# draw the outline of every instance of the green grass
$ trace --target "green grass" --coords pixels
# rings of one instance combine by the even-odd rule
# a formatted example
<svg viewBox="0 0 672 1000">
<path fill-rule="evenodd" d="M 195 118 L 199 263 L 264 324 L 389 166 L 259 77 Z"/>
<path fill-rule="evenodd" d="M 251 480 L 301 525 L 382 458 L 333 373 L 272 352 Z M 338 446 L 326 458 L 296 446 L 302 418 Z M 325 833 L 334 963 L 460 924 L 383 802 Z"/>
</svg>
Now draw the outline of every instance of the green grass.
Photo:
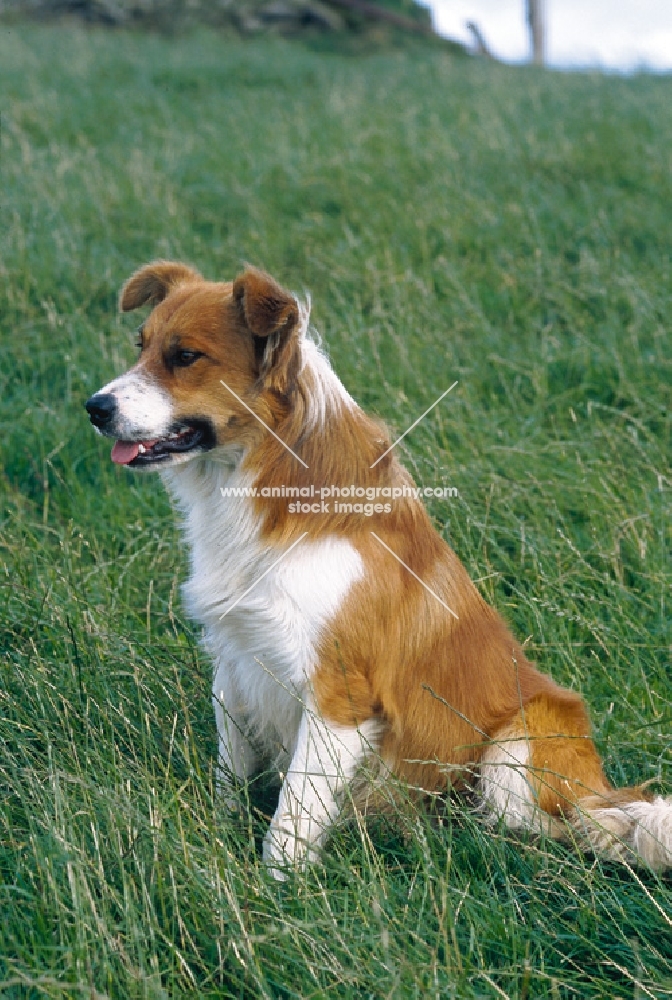
<svg viewBox="0 0 672 1000">
<path fill-rule="evenodd" d="M 158 255 L 189 260 L 211 278 L 234 276 L 245 260 L 264 266 L 288 286 L 314 294 L 314 320 L 349 391 L 400 433 L 456 378 L 460 386 L 404 440 L 403 453 L 418 483 L 457 486 L 460 499 L 433 503 L 432 515 L 488 598 L 500 607 L 543 668 L 584 694 L 593 710 L 596 739 L 614 783 L 653 780 L 655 789 L 672 794 L 670 673 L 671 395 L 672 78 L 553 74 L 492 65 L 419 48 L 348 57 L 271 39 L 244 43 L 204 34 L 176 39 L 35 25 L 2 29 L 1 429 L 0 902 L 0 995 L 11 997 L 517 998 L 660 998 L 672 996 L 672 881 L 577 855 L 569 848 L 490 833 L 455 799 L 440 823 L 412 810 L 363 830 L 345 827 L 334 836 L 320 866 L 282 886 L 268 879 L 258 856 L 263 820 L 229 817 L 212 792 L 216 745 L 209 696 L 209 668 L 179 602 L 186 554 L 160 481 L 119 471 L 87 424 L 82 401 L 132 360 L 135 318 L 116 316 L 117 288 L 137 265 Z M 272 789 L 257 804 L 272 809 Z"/>
</svg>

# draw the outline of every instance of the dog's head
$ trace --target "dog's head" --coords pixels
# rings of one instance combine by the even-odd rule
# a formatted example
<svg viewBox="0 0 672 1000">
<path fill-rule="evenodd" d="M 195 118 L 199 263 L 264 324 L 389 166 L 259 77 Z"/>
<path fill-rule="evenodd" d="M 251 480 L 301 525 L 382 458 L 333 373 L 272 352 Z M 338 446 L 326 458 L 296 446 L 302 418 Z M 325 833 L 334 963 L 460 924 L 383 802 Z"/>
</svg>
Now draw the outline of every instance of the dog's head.
<svg viewBox="0 0 672 1000">
<path fill-rule="evenodd" d="M 307 311 L 292 294 L 284 290 L 268 274 L 249 268 L 233 282 L 208 282 L 187 265 L 160 260 L 142 267 L 125 283 L 120 296 L 120 308 L 126 312 L 150 303 L 154 308 L 138 330 L 140 356 L 131 369 L 102 388 L 85 403 L 96 431 L 116 440 L 111 456 L 114 462 L 136 468 L 156 468 L 174 464 L 219 447 L 251 444 L 263 429 L 259 420 L 273 427 L 288 413 L 300 363 L 299 341 L 307 322 Z"/>
</svg>

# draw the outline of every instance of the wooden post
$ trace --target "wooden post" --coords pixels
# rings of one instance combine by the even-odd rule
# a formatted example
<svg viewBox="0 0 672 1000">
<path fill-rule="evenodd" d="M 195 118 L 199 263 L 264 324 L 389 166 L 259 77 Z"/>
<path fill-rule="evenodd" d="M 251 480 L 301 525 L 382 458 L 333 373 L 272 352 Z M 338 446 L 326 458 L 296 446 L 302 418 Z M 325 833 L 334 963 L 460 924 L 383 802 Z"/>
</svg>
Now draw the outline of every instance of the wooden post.
<svg viewBox="0 0 672 1000">
<path fill-rule="evenodd" d="M 527 14 L 527 20 L 530 32 L 531 45 L 533 62 L 537 65 L 544 65 L 544 33 L 543 0 L 526 0 Z"/>
<path fill-rule="evenodd" d="M 466 24 L 467 29 L 471 32 L 475 45 L 475 54 L 492 59 L 493 57 L 491 52 L 486 42 L 482 32 L 476 22 L 472 21 L 468 21 Z"/>
</svg>

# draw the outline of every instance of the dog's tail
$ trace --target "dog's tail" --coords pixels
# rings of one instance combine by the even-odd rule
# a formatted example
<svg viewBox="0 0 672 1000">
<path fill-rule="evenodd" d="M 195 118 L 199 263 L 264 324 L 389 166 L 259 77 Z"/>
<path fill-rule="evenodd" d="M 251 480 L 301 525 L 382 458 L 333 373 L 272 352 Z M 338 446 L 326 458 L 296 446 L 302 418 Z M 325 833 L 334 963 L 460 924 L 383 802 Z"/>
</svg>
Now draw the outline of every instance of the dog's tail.
<svg viewBox="0 0 672 1000">
<path fill-rule="evenodd" d="M 567 816 L 567 820 L 579 843 L 598 854 L 614 860 L 633 863 L 641 860 L 654 870 L 661 871 L 672 867 L 672 798 L 651 797 L 641 787 L 613 790 L 605 794 L 585 796 L 581 798 Z"/>
<path fill-rule="evenodd" d="M 580 847 L 610 859 L 635 864 L 643 862 L 658 872 L 672 867 L 672 798 L 651 795 L 643 786 L 620 789 L 612 788 L 605 775 L 590 733 L 590 724 L 584 703 L 577 694 L 559 689 L 538 697 L 494 733 L 481 758 L 479 788 L 484 814 L 492 821 L 501 820 L 512 829 L 544 830 L 549 836 L 572 840 Z"/>
</svg>

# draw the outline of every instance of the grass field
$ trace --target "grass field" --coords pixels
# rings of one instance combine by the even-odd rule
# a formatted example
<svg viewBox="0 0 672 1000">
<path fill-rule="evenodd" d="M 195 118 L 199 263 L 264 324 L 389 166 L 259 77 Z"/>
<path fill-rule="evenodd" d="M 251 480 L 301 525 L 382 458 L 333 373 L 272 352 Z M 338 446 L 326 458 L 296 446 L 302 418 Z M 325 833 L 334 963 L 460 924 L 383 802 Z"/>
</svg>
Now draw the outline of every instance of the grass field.
<svg viewBox="0 0 672 1000">
<path fill-rule="evenodd" d="M 210 670 L 178 597 L 186 557 L 161 482 L 112 467 L 107 446 L 88 426 L 82 402 L 133 359 L 136 318 L 116 315 L 117 288 L 140 263 L 157 256 L 186 259 L 210 277 L 232 277 L 246 260 L 267 268 L 288 286 L 314 294 L 314 320 L 349 391 L 400 433 L 457 378 L 460 385 L 405 440 L 401 450 L 418 483 L 457 487 L 460 497 L 430 506 L 437 525 L 546 671 L 587 697 L 609 776 L 617 784 L 652 780 L 654 789 L 672 794 L 671 582 L 672 311 L 672 78 L 563 75 L 497 66 L 423 48 L 347 55 L 275 40 L 241 42 L 203 34 L 173 39 L 63 27 L 7 27 L 0 32 L 2 183 L 0 455 L 2 468 L 0 671 L 0 995 L 9 997 L 538 998 L 672 997 L 672 879 L 574 854 L 572 848 L 487 831 L 457 798 L 439 822 L 411 810 L 389 822 L 339 829 L 319 866 L 281 886 L 269 880 L 259 859 L 262 818 L 231 819 L 213 793 L 216 741 L 209 694 Z M 260 811 L 272 809 L 272 787 L 252 796 Z"/>
</svg>

